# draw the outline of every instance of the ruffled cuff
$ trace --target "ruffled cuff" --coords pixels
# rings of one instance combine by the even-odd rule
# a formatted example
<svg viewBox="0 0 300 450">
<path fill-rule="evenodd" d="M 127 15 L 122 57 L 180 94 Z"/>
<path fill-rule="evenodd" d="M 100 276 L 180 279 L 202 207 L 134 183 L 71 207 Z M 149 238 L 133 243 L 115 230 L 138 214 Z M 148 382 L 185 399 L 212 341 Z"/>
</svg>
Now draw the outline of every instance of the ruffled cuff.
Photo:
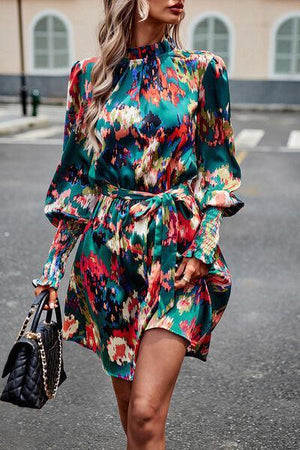
<svg viewBox="0 0 300 450">
<path fill-rule="evenodd" d="M 244 205 L 244 203 L 237 195 L 230 191 L 224 190 L 214 190 L 208 189 L 204 195 L 201 199 L 198 198 L 200 205 L 201 210 L 204 211 L 209 207 L 218 207 L 223 209 L 223 216 L 231 216 L 237 213 Z"/>
<path fill-rule="evenodd" d="M 54 279 L 50 279 L 46 276 L 41 276 L 40 278 L 36 278 L 32 280 L 32 284 L 36 287 L 39 285 L 41 286 L 45 286 L 46 285 L 54 288 L 57 289 L 59 288 L 59 283 L 58 281 Z"/>
<path fill-rule="evenodd" d="M 86 224 L 78 221 L 69 219 L 68 221 L 60 220 L 54 237 L 50 247 L 47 260 L 43 267 L 41 277 L 33 279 L 32 282 L 35 285 L 48 285 L 56 289 L 59 289 L 60 282 L 64 275 L 67 261 L 70 254 Z"/>
<path fill-rule="evenodd" d="M 205 209 L 199 230 L 192 244 L 181 256 L 188 257 L 194 257 L 209 265 L 214 261 L 216 249 L 219 241 L 220 231 L 220 226 L 223 215 L 223 210 L 219 208 L 210 206 Z"/>
</svg>

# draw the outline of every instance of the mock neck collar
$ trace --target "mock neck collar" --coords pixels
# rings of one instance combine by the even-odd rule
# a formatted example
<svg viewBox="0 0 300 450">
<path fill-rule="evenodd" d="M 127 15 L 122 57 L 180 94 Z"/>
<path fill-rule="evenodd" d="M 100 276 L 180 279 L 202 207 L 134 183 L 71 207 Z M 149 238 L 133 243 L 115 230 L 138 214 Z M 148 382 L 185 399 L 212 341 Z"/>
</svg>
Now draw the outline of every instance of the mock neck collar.
<svg viewBox="0 0 300 450">
<path fill-rule="evenodd" d="M 126 54 L 125 58 L 130 59 L 142 59 L 148 57 L 154 57 L 173 50 L 176 46 L 174 39 L 170 36 L 165 36 L 160 40 L 153 43 L 140 46 L 131 47 L 127 47 Z"/>
</svg>

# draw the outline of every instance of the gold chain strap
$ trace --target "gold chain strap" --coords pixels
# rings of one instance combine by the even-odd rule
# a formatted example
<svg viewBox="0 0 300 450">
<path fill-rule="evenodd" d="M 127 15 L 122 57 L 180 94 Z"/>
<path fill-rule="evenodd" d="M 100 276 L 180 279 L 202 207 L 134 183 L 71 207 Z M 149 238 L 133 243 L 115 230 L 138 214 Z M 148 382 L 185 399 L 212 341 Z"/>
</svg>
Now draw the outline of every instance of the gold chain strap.
<svg viewBox="0 0 300 450">
<path fill-rule="evenodd" d="M 26 318 L 25 319 L 17 336 L 16 341 L 18 341 L 23 335 L 28 323 L 30 319 L 30 318 L 35 310 L 37 306 L 38 305 L 35 305 L 31 307 Z"/>
<path fill-rule="evenodd" d="M 44 345 L 42 340 L 41 333 L 33 333 L 29 331 L 25 335 L 26 338 L 33 339 L 37 339 L 39 352 L 41 360 L 42 366 L 42 370 L 43 380 L 45 392 L 48 398 L 48 399 L 55 398 L 57 391 L 61 373 L 62 359 L 62 331 L 58 329 L 59 353 L 59 360 L 57 377 L 56 377 L 54 385 L 53 392 L 50 391 L 48 387 L 47 366 L 46 354 L 45 352 Z M 25 319 L 17 336 L 16 341 L 18 341 L 22 337 L 24 333 L 31 316 L 36 309 L 38 305 L 33 305 L 30 309 Z"/>
<path fill-rule="evenodd" d="M 45 393 L 49 399 L 56 397 L 58 386 L 60 378 L 62 362 L 62 331 L 60 330 L 58 331 L 59 351 L 59 360 L 57 376 L 54 385 L 52 393 L 49 389 L 48 385 L 47 368 L 47 364 L 46 355 L 41 335 L 41 333 L 36 333 L 42 365 L 42 370 Z"/>
</svg>

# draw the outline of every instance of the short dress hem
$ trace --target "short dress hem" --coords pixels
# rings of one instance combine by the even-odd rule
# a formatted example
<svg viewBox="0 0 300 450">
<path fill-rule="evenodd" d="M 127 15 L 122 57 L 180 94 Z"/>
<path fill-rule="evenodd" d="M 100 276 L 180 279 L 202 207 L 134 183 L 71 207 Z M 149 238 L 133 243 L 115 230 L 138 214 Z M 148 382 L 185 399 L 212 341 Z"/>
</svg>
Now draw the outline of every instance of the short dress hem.
<svg viewBox="0 0 300 450">
<path fill-rule="evenodd" d="M 100 355 L 98 349 L 94 350 L 93 348 L 89 346 L 84 343 L 84 337 L 78 339 L 78 337 L 69 337 L 67 338 L 63 337 L 63 341 L 69 341 L 77 344 L 85 348 L 90 350 L 94 353 L 98 354 L 102 370 L 108 375 L 117 378 L 123 379 L 127 381 L 133 381 L 134 375 L 135 370 L 132 369 L 133 375 L 129 375 L 123 376 L 118 373 L 118 374 L 108 370 L 105 366 Z M 175 334 L 189 341 L 184 358 L 185 357 L 191 356 L 204 362 L 208 361 L 207 360 L 207 355 L 196 354 L 189 352 L 188 347 L 193 346 L 197 343 L 190 339 L 185 335 L 167 328 L 163 326 L 151 326 L 150 328 L 146 328 L 145 331 L 152 329 L 163 329 L 168 331 L 173 334 Z M 133 364 L 131 364 L 131 367 L 135 367 L 136 363 L 136 359 L 133 359 Z"/>
</svg>

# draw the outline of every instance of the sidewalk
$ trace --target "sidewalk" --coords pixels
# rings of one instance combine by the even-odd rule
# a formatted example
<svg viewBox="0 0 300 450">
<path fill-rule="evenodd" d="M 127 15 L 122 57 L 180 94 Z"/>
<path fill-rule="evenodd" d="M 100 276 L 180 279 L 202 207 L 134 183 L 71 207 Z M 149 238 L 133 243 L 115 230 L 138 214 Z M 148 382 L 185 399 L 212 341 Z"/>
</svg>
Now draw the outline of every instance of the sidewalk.
<svg viewBox="0 0 300 450">
<path fill-rule="evenodd" d="M 0 104 L 0 136 L 9 135 L 33 129 L 46 127 L 54 123 L 59 124 L 64 123 L 65 107 L 61 105 L 40 105 L 37 117 L 31 116 L 31 105 L 28 105 L 27 116 L 22 115 L 21 105 L 17 104 Z"/>
</svg>

